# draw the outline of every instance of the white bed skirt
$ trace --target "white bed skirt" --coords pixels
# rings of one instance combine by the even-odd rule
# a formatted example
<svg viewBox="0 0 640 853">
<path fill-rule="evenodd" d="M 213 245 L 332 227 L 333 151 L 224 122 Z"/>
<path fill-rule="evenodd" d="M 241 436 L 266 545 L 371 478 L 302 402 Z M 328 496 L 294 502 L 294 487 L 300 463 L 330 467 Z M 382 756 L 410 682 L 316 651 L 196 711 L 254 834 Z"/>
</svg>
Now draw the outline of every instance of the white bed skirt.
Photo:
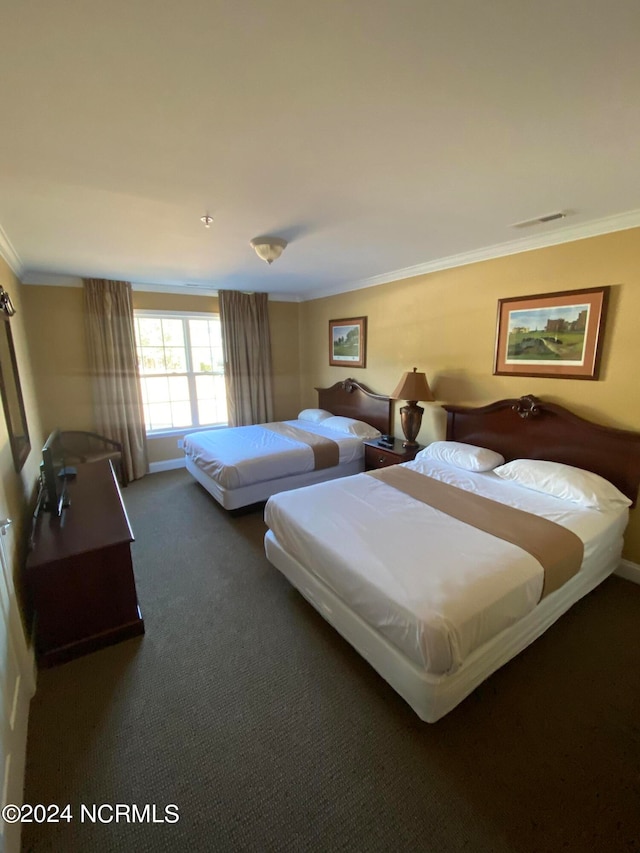
<svg viewBox="0 0 640 853">
<path fill-rule="evenodd" d="M 433 723 L 448 713 L 495 671 L 529 645 L 577 601 L 592 590 L 617 568 L 621 558 L 616 553 L 596 571 L 588 574 L 579 573 L 555 592 L 547 596 L 533 611 L 473 652 L 455 672 L 449 675 L 433 675 L 425 672 L 355 613 L 321 581 L 281 547 L 270 529 L 265 535 L 265 550 L 267 557 L 314 607 L 369 663 L 405 700 L 423 721 Z"/>
<path fill-rule="evenodd" d="M 308 485 L 327 481 L 360 473 L 364 471 L 364 457 L 333 467 L 261 482 L 233 489 L 228 489 L 220 485 L 202 470 L 187 456 L 185 465 L 190 474 L 227 510 L 238 509 L 259 502 L 267 500 L 271 495 Z"/>
</svg>

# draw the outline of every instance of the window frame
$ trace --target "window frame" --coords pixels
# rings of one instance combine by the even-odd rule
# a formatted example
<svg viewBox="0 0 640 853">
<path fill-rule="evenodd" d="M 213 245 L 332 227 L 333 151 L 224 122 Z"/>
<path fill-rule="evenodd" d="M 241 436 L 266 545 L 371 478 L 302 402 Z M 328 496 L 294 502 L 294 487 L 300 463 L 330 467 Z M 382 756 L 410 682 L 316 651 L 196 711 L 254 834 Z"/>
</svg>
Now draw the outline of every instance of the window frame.
<svg viewBox="0 0 640 853">
<path fill-rule="evenodd" d="M 145 423 L 145 430 L 147 437 L 155 438 L 177 436 L 183 435 L 191 431 L 203 429 L 222 429 L 228 426 L 228 422 L 217 424 L 197 424 L 197 414 L 198 410 L 196 380 L 196 376 L 225 375 L 224 367 L 220 374 L 215 372 L 210 374 L 193 370 L 189 320 L 216 319 L 220 322 L 220 313 L 211 311 L 204 312 L 154 309 L 134 309 L 134 336 L 136 349 L 137 369 L 140 381 L 146 378 L 154 376 L 186 376 L 189 393 L 189 400 L 191 412 L 191 425 L 180 427 L 170 427 L 163 429 L 149 429 Z M 185 372 L 175 373 L 149 374 L 141 372 L 138 351 L 138 342 L 136 321 L 138 318 L 177 319 L 182 321 L 187 369 Z"/>
</svg>

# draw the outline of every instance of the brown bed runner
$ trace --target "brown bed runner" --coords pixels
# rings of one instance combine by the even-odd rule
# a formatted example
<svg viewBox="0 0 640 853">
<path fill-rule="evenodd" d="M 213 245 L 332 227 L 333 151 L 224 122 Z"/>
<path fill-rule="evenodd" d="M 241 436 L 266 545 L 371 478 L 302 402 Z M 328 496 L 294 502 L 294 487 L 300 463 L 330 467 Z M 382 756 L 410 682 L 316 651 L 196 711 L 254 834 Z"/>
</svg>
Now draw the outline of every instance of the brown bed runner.
<svg viewBox="0 0 640 853">
<path fill-rule="evenodd" d="M 296 441 L 307 444 L 312 450 L 314 457 L 314 471 L 335 466 L 339 464 L 339 445 L 331 439 L 307 431 L 283 422 L 273 422 L 260 425 L 265 428 Z"/>
<path fill-rule="evenodd" d="M 457 519 L 517 546 L 529 553 L 543 566 L 544 580 L 541 598 L 557 589 L 578 572 L 582 563 L 584 547 L 582 542 L 576 534 L 554 522 L 437 480 L 402 466 L 391 466 L 384 469 L 368 472 L 369 475 Z"/>
</svg>

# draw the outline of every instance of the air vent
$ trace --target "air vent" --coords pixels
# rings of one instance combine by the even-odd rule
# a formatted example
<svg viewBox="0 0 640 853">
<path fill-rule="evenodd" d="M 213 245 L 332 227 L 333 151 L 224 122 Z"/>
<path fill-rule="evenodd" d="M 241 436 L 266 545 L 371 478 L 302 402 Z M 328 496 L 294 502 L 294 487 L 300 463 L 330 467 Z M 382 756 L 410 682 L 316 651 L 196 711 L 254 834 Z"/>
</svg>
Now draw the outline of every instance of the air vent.
<svg viewBox="0 0 640 853">
<path fill-rule="evenodd" d="M 541 224 L 547 223 L 566 218 L 567 214 L 566 212 L 562 211 L 548 214 L 532 219 L 515 223 L 509 226 L 515 228 L 526 228 Z"/>
</svg>

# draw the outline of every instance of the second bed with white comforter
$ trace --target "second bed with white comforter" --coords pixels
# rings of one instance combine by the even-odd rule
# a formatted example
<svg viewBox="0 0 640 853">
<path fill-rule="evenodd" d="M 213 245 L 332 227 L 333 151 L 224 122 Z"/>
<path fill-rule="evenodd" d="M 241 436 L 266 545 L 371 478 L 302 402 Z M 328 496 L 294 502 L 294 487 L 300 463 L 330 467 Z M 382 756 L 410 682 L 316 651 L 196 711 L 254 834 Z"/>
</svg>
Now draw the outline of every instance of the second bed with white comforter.
<svg viewBox="0 0 640 853">
<path fill-rule="evenodd" d="M 283 477 L 314 471 L 314 454 L 309 445 L 265 428 L 261 424 L 241 427 L 201 431 L 185 436 L 184 447 L 186 456 L 206 474 L 227 489 L 233 489 Z M 363 439 L 303 420 L 295 419 L 283 423 L 332 440 L 339 446 L 339 464 L 346 465 L 354 461 L 363 462 Z"/>
</svg>

